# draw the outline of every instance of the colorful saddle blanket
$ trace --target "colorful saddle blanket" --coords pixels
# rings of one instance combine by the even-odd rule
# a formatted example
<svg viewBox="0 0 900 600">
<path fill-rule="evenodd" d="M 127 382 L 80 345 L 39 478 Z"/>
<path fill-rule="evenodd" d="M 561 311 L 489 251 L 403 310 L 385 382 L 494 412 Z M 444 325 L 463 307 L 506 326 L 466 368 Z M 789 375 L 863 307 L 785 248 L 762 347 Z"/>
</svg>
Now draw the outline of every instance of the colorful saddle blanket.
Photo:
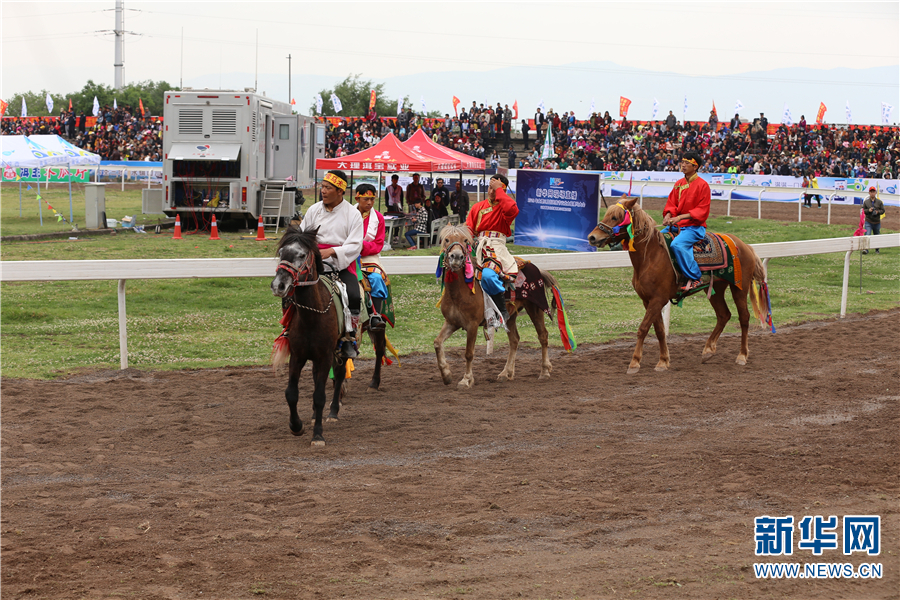
<svg viewBox="0 0 900 600">
<path fill-rule="evenodd" d="M 382 315 L 391 327 L 395 327 L 395 314 L 390 281 L 386 273 L 378 265 L 370 263 L 361 264 L 361 270 L 367 275 L 372 273 L 376 273 L 380 274 L 387 290 L 387 297 L 384 302 Z M 367 277 L 361 279 L 364 291 L 370 294 L 372 290 Z M 365 306 L 369 307 L 368 301 Z"/>
<path fill-rule="evenodd" d="M 700 271 L 725 280 L 736 285 L 741 289 L 742 281 L 741 267 L 734 241 L 728 235 L 707 232 L 704 238 L 693 245 L 694 256 Z M 677 268 L 671 248 L 671 244 L 674 238 L 669 232 L 663 233 L 673 264 Z"/>
</svg>

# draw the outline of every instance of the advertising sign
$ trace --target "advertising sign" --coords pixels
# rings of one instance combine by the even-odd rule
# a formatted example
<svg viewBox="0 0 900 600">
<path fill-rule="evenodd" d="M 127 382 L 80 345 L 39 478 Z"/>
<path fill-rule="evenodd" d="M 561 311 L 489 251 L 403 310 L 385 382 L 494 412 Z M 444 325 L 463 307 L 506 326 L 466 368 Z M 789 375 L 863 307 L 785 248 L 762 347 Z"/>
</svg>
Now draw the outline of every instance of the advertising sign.
<svg viewBox="0 0 900 600">
<path fill-rule="evenodd" d="M 515 243 L 520 245 L 576 251 L 595 251 L 586 238 L 597 222 L 599 192 L 597 175 L 593 174 L 565 171 L 533 171 L 521 169 L 517 171 L 517 190 L 516 199 L 519 210 L 515 223 Z"/>
</svg>

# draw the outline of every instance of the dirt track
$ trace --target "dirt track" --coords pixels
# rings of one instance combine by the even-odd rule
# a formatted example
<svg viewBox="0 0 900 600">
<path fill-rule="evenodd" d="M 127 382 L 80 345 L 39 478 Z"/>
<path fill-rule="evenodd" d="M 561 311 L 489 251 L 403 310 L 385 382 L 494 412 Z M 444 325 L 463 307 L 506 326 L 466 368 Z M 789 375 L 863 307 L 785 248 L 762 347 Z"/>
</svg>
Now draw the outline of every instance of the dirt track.
<svg viewBox="0 0 900 600">
<path fill-rule="evenodd" d="M 555 351 L 552 379 L 538 382 L 538 352 L 521 351 L 516 382 L 496 383 L 505 351 L 486 358 L 479 346 L 473 391 L 443 386 L 432 355 L 414 356 L 386 369 L 382 393 L 363 394 L 372 363 L 361 361 L 339 423 L 326 424 L 327 447 L 318 450 L 288 432 L 284 374 L 247 368 L 151 373 L 137 371 L 89 373 L 61 382 L 2 381 L 2 590 L 4 598 L 618 598 L 897 598 L 900 585 L 898 354 L 900 310 L 753 334 L 747 367 L 734 365 L 739 339 L 726 333 L 711 364 L 700 365 L 701 336 L 677 337 L 671 341 L 673 372 L 656 373 L 656 343 L 649 344 L 640 374 L 625 376 L 632 342 L 580 348 L 571 356 Z M 827 551 L 819 558 L 795 546 L 793 558 L 757 559 L 754 555 L 754 516 L 882 515 L 880 557 Z M 757 580 L 751 563 L 779 561 L 882 562 L 885 576 L 877 580 Z M 455 380 L 462 376 L 462 353 L 450 351 Z M 309 374 L 304 372 L 300 393 L 310 398 Z"/>
</svg>

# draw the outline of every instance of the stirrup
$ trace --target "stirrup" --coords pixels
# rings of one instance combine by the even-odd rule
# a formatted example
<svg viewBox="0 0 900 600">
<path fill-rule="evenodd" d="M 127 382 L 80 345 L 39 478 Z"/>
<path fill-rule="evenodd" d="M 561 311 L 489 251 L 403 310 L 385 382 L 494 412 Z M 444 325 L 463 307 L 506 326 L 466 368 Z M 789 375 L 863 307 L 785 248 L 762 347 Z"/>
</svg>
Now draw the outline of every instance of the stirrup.
<svg viewBox="0 0 900 600">
<path fill-rule="evenodd" d="M 689 280 L 688 283 L 681 287 L 681 292 L 688 292 L 699 288 L 703 285 L 702 280 Z"/>
<path fill-rule="evenodd" d="M 375 313 L 370 317 L 369 324 L 369 329 L 372 331 L 381 331 L 385 330 L 386 324 L 385 319 L 379 314 Z"/>
</svg>

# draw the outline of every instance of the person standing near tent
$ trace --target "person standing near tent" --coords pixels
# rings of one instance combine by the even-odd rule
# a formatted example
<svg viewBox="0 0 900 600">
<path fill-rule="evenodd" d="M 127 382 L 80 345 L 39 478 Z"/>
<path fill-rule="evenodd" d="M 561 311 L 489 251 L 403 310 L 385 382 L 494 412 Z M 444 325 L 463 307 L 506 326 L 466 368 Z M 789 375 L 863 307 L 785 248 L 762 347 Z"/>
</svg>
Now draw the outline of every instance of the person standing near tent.
<svg viewBox="0 0 900 600">
<path fill-rule="evenodd" d="M 369 320 L 370 330 L 379 331 L 385 329 L 385 320 L 383 316 L 385 307 L 385 301 L 389 298 L 388 289 L 389 282 L 380 259 L 380 254 L 385 242 L 385 223 L 384 216 L 373 208 L 376 195 L 375 187 L 370 184 L 362 184 L 357 187 L 355 192 L 356 206 L 363 220 L 363 240 L 360 260 L 363 272 L 368 282 L 374 310 Z"/>
<path fill-rule="evenodd" d="M 407 185 L 406 192 L 407 204 L 411 207 L 417 202 L 424 205 L 425 195 L 424 186 L 419 181 L 420 176 L 417 172 L 412 175 L 413 181 Z"/>
<path fill-rule="evenodd" d="M 399 176 L 395 174 L 391 176 L 391 184 L 385 187 L 385 198 L 387 209 L 387 214 L 403 215 L 403 205 L 404 193 L 402 188 L 399 184 Z"/>
<path fill-rule="evenodd" d="M 499 173 L 491 177 L 487 199 L 476 203 L 468 213 L 466 224 L 477 241 L 475 256 L 476 265 L 482 268 L 481 277 L 482 290 L 489 295 L 500 311 L 505 323 L 509 318 L 504 297 L 505 289 L 502 278 L 514 279 L 518 272 L 517 263 L 506 247 L 506 238 L 512 234 L 511 226 L 519 211 L 515 201 L 506 192 L 509 184 L 508 179 Z"/>
<path fill-rule="evenodd" d="M 358 354 L 356 347 L 356 341 L 361 304 L 361 295 L 356 269 L 356 260 L 362 250 L 364 233 L 362 215 L 349 203 L 344 201 L 343 197 L 347 187 L 347 176 L 342 170 L 332 170 L 327 172 L 321 185 L 321 200 L 308 209 L 300 225 L 300 231 L 308 231 L 318 229 L 317 239 L 324 263 L 338 274 L 346 289 L 351 320 L 351 330 L 342 338 L 341 353 L 343 358 L 355 358 Z"/>
</svg>

